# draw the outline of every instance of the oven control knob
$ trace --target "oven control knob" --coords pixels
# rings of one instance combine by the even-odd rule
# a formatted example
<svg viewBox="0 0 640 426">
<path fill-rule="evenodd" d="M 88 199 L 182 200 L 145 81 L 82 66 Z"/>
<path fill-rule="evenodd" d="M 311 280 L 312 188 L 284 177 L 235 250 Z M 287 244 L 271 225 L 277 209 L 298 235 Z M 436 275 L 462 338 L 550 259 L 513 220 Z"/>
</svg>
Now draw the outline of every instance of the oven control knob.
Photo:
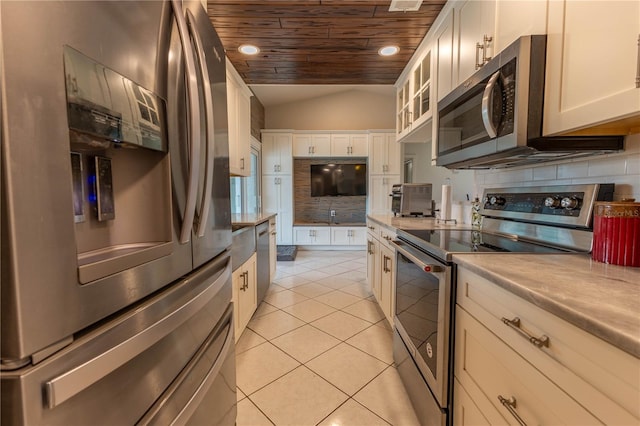
<svg viewBox="0 0 640 426">
<path fill-rule="evenodd" d="M 552 209 L 555 209 L 561 206 L 561 201 L 559 197 L 555 196 L 553 197 L 547 197 L 544 201 L 544 205 Z"/>
<path fill-rule="evenodd" d="M 504 205 L 506 201 L 504 198 L 497 196 L 491 196 L 489 199 L 489 204 L 493 206 L 500 206 Z"/>
<path fill-rule="evenodd" d="M 578 207 L 579 207 L 580 201 L 578 198 L 574 197 L 566 197 L 561 200 L 561 207 L 566 209 L 567 210 L 572 210 Z"/>
</svg>

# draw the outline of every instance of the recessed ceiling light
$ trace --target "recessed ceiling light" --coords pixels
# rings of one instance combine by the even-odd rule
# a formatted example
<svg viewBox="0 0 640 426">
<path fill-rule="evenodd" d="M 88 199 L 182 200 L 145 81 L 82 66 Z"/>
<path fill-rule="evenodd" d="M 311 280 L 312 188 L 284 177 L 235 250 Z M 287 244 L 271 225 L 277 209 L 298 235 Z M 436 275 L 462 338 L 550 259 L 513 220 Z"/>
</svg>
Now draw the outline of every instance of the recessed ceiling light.
<svg viewBox="0 0 640 426">
<path fill-rule="evenodd" d="M 398 53 L 400 49 L 399 48 L 398 46 L 384 46 L 378 50 L 378 54 L 381 56 L 392 56 Z"/>
<path fill-rule="evenodd" d="M 248 55 L 254 55 L 260 52 L 260 49 L 256 46 L 248 44 L 244 44 L 238 47 L 238 52 Z"/>
<path fill-rule="evenodd" d="M 403 12 L 412 11 L 417 11 L 421 8 L 422 0 L 392 0 L 390 5 L 389 12 L 395 12 L 399 11 Z"/>
</svg>

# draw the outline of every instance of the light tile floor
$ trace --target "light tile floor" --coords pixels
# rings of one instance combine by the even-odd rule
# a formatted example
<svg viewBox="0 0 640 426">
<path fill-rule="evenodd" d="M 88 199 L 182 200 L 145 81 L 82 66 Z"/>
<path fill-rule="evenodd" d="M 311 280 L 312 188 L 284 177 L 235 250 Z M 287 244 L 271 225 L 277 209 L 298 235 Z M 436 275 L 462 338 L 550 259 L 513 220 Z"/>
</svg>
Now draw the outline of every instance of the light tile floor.
<svg viewBox="0 0 640 426">
<path fill-rule="evenodd" d="M 263 303 L 259 307 L 236 345 L 238 404 L 237 426 L 276 425 L 330 425 L 334 426 L 367 425 L 415 425 L 419 424 L 393 363 L 391 328 L 370 291 L 366 279 L 366 255 L 364 251 L 299 251 L 294 262 L 278 262 L 276 276 Z"/>
</svg>

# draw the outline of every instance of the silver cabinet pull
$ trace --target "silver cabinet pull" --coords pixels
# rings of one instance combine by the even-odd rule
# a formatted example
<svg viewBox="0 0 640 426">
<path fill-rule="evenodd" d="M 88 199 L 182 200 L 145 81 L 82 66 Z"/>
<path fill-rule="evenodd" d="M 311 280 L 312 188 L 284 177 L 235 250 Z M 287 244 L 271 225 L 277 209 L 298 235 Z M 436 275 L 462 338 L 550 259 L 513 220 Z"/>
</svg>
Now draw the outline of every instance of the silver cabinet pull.
<svg viewBox="0 0 640 426">
<path fill-rule="evenodd" d="M 521 328 L 521 320 L 517 317 L 511 320 L 503 317 L 501 319 L 503 323 L 507 325 L 517 331 L 534 345 L 539 348 L 543 347 L 549 347 L 549 337 L 543 334 L 540 338 L 530 335 L 528 332 Z"/>
<path fill-rule="evenodd" d="M 521 426 L 526 426 L 526 424 L 517 412 L 516 409 L 516 400 L 513 396 L 508 399 L 502 396 L 503 395 L 498 395 L 498 399 L 503 406 L 505 407 Z"/>
<path fill-rule="evenodd" d="M 481 43 L 476 43 L 475 50 L 475 70 L 477 70 L 483 66 L 483 65 L 480 61 L 480 57 L 479 53 L 480 51 L 483 47 Z"/>
<path fill-rule="evenodd" d="M 278 171 L 278 167 L 279 166 L 275 165 L 273 167 L 274 170 L 272 171 L 277 172 Z"/>
<path fill-rule="evenodd" d="M 390 267 L 389 267 L 387 262 L 391 260 L 391 258 L 385 255 L 384 257 L 383 255 L 383 271 L 386 273 L 391 271 Z"/>
</svg>

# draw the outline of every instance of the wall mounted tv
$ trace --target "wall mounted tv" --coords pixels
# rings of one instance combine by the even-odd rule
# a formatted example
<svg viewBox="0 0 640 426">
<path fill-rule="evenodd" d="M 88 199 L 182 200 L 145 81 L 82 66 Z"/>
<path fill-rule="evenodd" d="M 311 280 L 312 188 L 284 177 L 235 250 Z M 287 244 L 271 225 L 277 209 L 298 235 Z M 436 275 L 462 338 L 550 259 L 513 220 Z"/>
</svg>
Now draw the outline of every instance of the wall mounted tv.
<svg viewBox="0 0 640 426">
<path fill-rule="evenodd" d="M 311 197 L 334 196 L 363 196 L 367 195 L 367 176 L 366 163 L 337 164 L 333 163 L 328 163 L 324 164 L 313 164 L 310 166 L 311 192 Z"/>
</svg>

